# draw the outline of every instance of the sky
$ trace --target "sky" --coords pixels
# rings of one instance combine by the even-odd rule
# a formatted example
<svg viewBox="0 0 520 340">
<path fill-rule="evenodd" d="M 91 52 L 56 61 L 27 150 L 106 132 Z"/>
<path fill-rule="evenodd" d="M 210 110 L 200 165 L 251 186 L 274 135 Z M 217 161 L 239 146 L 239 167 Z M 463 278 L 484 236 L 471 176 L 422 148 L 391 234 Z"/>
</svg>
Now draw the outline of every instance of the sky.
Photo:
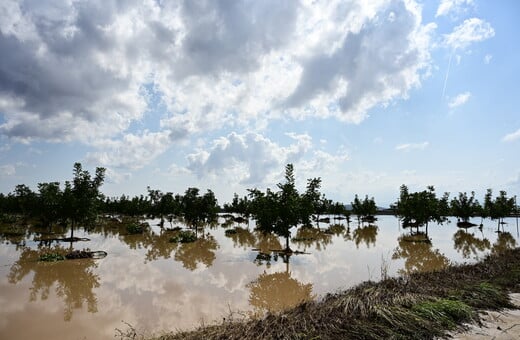
<svg viewBox="0 0 520 340">
<path fill-rule="evenodd" d="M 189 187 L 213 190 L 221 204 L 231 200 L 234 192 L 246 196 L 248 188 L 274 188 L 283 178 L 285 164 L 294 163 L 298 189 L 304 190 L 307 178 L 322 177 L 322 191 L 331 199 L 349 204 L 356 194 L 373 196 L 379 206 L 387 205 L 397 200 L 401 183 L 416 191 L 433 184 L 439 194 L 475 191 L 481 201 L 486 189 L 505 190 L 511 196 L 520 194 L 520 116 L 518 107 L 520 70 L 520 2 L 513 0 L 491 1 L 465 0 L 417 1 L 243 0 L 160 1 L 0 0 L 0 192 L 11 193 L 17 184 L 25 184 L 37 191 L 37 183 L 70 180 L 75 161 L 93 173 L 98 166 L 107 168 L 102 192 L 108 196 L 147 194 L 147 186 L 167 192 L 182 193 Z"/>
</svg>

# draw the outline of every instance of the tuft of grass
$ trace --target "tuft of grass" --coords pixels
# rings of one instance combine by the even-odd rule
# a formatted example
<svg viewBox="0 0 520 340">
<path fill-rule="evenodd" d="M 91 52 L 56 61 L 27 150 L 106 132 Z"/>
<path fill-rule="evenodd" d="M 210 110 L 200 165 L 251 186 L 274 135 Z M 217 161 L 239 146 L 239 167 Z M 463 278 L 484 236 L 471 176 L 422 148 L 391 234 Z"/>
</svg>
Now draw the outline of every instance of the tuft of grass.
<svg viewBox="0 0 520 340">
<path fill-rule="evenodd" d="M 46 262 L 54 262 L 61 261 L 67 259 L 62 254 L 58 253 L 45 253 L 39 257 L 39 261 Z"/>
<path fill-rule="evenodd" d="M 463 301 L 469 305 L 476 308 L 489 309 L 494 310 L 506 307 L 512 307 L 507 291 L 504 290 L 488 282 L 482 282 L 478 284 L 465 287 L 462 291 L 457 291 L 454 295 L 459 297 Z"/>
<path fill-rule="evenodd" d="M 441 299 L 435 299 L 431 301 L 427 301 L 414 305 L 411 309 L 411 311 L 420 317 L 434 322 L 439 324 L 443 327 L 449 329 L 454 329 L 457 325 L 474 319 L 475 314 L 470 306 L 459 300 Z"/>
<path fill-rule="evenodd" d="M 175 243 L 186 243 L 195 242 L 197 239 L 196 234 L 190 231 L 180 231 L 177 235 L 169 239 L 171 240 L 168 241 Z"/>
</svg>

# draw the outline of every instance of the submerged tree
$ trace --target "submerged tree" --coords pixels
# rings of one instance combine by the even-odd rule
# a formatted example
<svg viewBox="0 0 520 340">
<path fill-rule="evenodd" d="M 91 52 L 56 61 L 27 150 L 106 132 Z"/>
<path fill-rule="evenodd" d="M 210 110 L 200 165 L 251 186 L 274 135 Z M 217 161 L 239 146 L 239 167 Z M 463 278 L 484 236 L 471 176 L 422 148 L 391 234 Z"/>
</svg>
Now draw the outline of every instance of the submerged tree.
<svg viewBox="0 0 520 340">
<path fill-rule="evenodd" d="M 449 214 L 448 193 L 445 193 L 441 199 L 436 198 L 435 190 L 433 186 L 428 186 L 426 190 L 419 192 L 409 193 L 408 189 L 406 185 L 402 185 L 400 189 L 400 198 L 393 206 L 395 213 L 403 222 L 403 227 L 415 227 L 428 226 L 428 223 L 434 221 L 441 224 L 446 221 L 447 217 Z"/>
<path fill-rule="evenodd" d="M 492 194 L 492 190 L 488 189 L 485 196 L 484 206 L 483 213 L 483 217 L 488 217 L 492 219 L 498 221 L 498 227 L 502 223 L 504 218 L 511 215 L 515 209 L 515 197 L 508 198 L 506 191 L 500 191 L 499 195 L 493 200 Z"/>
<path fill-rule="evenodd" d="M 214 194 L 210 189 L 204 195 L 200 196 L 198 188 L 188 188 L 180 200 L 181 205 L 180 214 L 188 225 L 196 229 L 205 223 L 208 223 L 216 218 L 219 209 L 217 200 Z"/>
<path fill-rule="evenodd" d="M 479 202 L 475 198 L 475 192 L 471 192 L 471 196 L 468 197 L 467 193 L 465 192 L 463 193 L 459 193 L 459 196 L 452 199 L 450 203 L 450 207 L 452 215 L 459 218 L 465 223 L 469 223 L 469 218 L 476 216 L 480 212 L 481 208 Z"/>
<path fill-rule="evenodd" d="M 71 223 L 71 240 L 73 236 L 74 229 L 78 224 L 91 225 L 96 221 L 98 215 L 98 211 L 103 201 L 103 196 L 99 189 L 104 182 L 105 172 L 105 168 L 97 167 L 93 179 L 87 170 L 83 170 L 81 163 L 75 163 L 73 173 L 74 177 L 72 183 L 67 181 L 65 184 L 65 189 L 62 196 L 63 200 L 62 205 L 64 209 L 63 215 L 66 216 Z"/>
<path fill-rule="evenodd" d="M 250 206 L 251 215 L 255 218 L 258 228 L 264 232 L 268 233 L 272 232 L 286 239 L 286 251 L 291 252 L 289 245 L 290 229 L 300 224 L 308 224 L 311 216 L 316 199 L 320 196 L 318 191 L 321 180 L 317 179 L 309 180 L 309 182 L 306 194 L 300 195 L 296 188 L 294 174 L 294 168 L 292 164 L 287 164 L 285 170 L 285 181 L 277 185 L 279 190 L 275 193 L 269 189 L 264 193 L 256 189 L 249 189 L 249 195 L 251 199 Z"/>
<path fill-rule="evenodd" d="M 364 221 L 371 221 L 375 219 L 373 218 L 377 211 L 377 207 L 375 201 L 373 197 L 369 199 L 367 194 L 362 202 L 356 193 L 353 203 L 351 202 L 352 207 L 352 211 L 358 218 L 358 223 L 360 219 Z"/>
<path fill-rule="evenodd" d="M 61 207 L 62 197 L 63 193 L 60 187 L 59 182 L 53 182 L 49 183 L 39 183 L 38 186 L 39 193 L 38 200 L 38 204 L 37 215 L 42 225 L 42 226 L 50 228 L 54 224 L 60 220 L 61 216 Z"/>
</svg>

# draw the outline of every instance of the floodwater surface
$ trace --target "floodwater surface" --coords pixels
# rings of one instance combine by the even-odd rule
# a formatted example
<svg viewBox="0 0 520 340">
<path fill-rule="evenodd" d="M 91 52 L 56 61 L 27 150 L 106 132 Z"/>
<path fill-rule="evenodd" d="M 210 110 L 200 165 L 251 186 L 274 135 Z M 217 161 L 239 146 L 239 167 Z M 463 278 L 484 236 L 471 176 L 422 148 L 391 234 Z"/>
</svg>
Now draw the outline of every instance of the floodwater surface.
<svg viewBox="0 0 520 340">
<path fill-rule="evenodd" d="M 225 223 L 221 217 L 219 223 L 198 232 L 198 240 L 192 243 L 173 243 L 169 240 L 179 232 L 163 230 L 157 226 L 157 220 L 148 220 L 151 230 L 139 235 L 129 235 L 124 228 L 105 225 L 89 230 L 76 230 L 74 234 L 87 240 L 72 243 L 42 240 L 67 236 L 68 231 L 51 235 L 40 232 L 28 232 L 22 235 L 8 231 L 0 234 L 0 339 L 113 339 L 118 329 L 126 330 L 129 324 L 147 334 L 178 329 L 188 329 L 221 321 L 225 318 L 259 316 L 268 311 L 280 311 L 306 300 L 319 298 L 327 293 L 342 290 L 367 280 L 379 280 L 382 275 L 396 276 L 413 272 L 441 269 L 451 263 L 475 262 L 489 254 L 517 246 L 520 240 L 517 219 L 507 219 L 502 232 L 497 232 L 497 222 L 486 220 L 482 228 L 475 227 L 468 230 L 457 228 L 455 220 L 443 225 L 430 224 L 428 231 L 429 242 L 424 242 L 424 236 L 410 236 L 410 230 L 403 230 L 395 216 L 380 216 L 374 225 L 360 225 L 356 222 L 320 223 L 320 228 L 301 228 L 292 230 L 290 246 L 295 253 L 290 257 L 272 250 L 284 248 L 285 240 L 271 235 L 264 235 L 255 231 L 253 220 L 249 224 Z M 59 251 L 88 249 L 105 251 L 109 254 L 103 259 L 80 259 L 55 262 L 40 262 L 38 257 L 54 248 Z"/>
</svg>

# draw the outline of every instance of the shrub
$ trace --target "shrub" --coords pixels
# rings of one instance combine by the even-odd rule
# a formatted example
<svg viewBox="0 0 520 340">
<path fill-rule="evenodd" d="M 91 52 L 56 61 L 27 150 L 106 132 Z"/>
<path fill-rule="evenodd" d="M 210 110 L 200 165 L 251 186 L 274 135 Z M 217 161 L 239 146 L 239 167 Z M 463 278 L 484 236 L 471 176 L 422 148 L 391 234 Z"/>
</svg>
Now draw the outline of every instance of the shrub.
<svg viewBox="0 0 520 340">
<path fill-rule="evenodd" d="M 132 223 L 128 225 L 127 224 L 126 229 L 129 234 L 139 234 L 143 233 L 146 228 L 146 227 L 144 224 Z"/>
<path fill-rule="evenodd" d="M 170 237 L 170 242 L 181 243 L 188 243 L 193 242 L 197 240 L 196 234 L 190 231 L 180 231 L 177 235 L 171 238 Z"/>
<path fill-rule="evenodd" d="M 65 258 L 62 254 L 58 253 L 48 253 L 44 254 L 39 257 L 39 261 L 48 262 L 55 262 L 65 260 Z"/>
</svg>

